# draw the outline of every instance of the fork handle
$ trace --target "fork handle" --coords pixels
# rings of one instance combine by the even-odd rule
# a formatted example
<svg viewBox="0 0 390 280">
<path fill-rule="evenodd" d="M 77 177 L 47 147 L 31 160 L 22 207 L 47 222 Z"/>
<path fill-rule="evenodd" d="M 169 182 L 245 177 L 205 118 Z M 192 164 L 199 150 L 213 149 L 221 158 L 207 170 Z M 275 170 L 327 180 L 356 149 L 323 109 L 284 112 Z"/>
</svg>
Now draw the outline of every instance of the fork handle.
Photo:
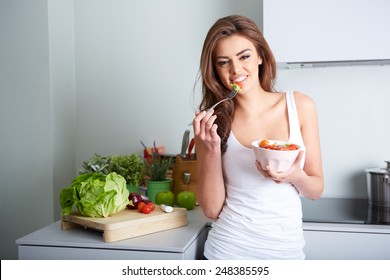
<svg viewBox="0 0 390 280">
<path fill-rule="evenodd" d="M 216 106 L 225 101 L 230 99 L 231 98 L 226 98 L 224 99 L 223 99 L 216 103 L 208 109 L 207 108 L 206 113 L 210 112 L 210 111 L 216 107 Z M 190 126 L 192 125 L 192 121 L 189 125 Z"/>
<path fill-rule="evenodd" d="M 216 103 L 208 109 L 207 110 L 206 112 L 208 113 L 209 112 L 213 109 L 218 105 L 223 102 L 229 99 L 230 98 L 226 98 L 224 99 L 223 99 Z"/>
</svg>

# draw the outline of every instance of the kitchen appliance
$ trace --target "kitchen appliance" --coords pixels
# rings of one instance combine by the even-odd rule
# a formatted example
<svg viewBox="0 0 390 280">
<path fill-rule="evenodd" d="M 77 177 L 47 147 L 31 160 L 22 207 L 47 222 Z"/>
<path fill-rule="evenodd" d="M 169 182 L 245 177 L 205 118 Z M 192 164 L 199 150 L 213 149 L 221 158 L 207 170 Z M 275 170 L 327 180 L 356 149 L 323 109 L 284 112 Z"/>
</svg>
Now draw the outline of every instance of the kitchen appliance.
<svg viewBox="0 0 390 280">
<path fill-rule="evenodd" d="M 376 168 L 366 169 L 367 184 L 368 198 L 370 205 L 378 207 L 383 207 L 390 208 L 390 161 L 385 161 L 388 167 L 382 168 Z"/>
</svg>

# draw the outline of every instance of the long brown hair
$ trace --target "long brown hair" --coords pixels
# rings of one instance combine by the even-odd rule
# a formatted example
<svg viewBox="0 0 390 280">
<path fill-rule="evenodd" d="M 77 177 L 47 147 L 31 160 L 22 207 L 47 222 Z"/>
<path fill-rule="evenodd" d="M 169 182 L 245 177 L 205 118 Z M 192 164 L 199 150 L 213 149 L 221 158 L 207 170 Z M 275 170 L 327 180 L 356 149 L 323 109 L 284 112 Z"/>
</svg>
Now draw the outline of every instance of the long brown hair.
<svg viewBox="0 0 390 280">
<path fill-rule="evenodd" d="M 222 83 L 218 75 L 214 65 L 214 51 L 220 39 L 236 34 L 245 37 L 253 43 L 263 63 L 259 67 L 259 79 L 261 87 L 266 91 L 274 91 L 274 87 L 276 75 L 276 66 L 274 57 L 270 48 L 256 24 L 251 20 L 243 16 L 236 15 L 232 15 L 217 20 L 210 29 L 205 39 L 202 51 L 200 63 L 200 72 L 202 80 L 202 87 L 203 97 L 199 107 L 200 110 L 205 110 L 225 97 L 230 91 Z M 221 151 L 225 152 L 227 148 L 227 140 L 229 136 L 234 113 L 234 101 L 228 101 L 222 103 L 216 107 L 215 112 L 217 118 L 215 122 L 218 126 L 217 132 L 221 139 Z"/>
</svg>

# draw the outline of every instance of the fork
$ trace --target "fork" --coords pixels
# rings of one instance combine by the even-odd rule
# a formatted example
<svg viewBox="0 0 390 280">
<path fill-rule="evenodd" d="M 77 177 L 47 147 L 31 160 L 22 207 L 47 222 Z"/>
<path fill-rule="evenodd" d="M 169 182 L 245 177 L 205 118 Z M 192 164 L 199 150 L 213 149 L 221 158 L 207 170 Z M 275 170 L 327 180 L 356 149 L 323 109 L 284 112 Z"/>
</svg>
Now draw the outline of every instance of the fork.
<svg viewBox="0 0 390 280">
<path fill-rule="evenodd" d="M 213 109 L 218 105 L 223 102 L 229 100 L 233 99 L 236 95 L 237 93 L 238 92 L 234 89 L 230 91 L 227 97 L 219 101 L 212 106 L 206 110 L 206 113 L 210 112 Z M 190 126 L 192 125 L 192 121 L 189 125 Z"/>
</svg>

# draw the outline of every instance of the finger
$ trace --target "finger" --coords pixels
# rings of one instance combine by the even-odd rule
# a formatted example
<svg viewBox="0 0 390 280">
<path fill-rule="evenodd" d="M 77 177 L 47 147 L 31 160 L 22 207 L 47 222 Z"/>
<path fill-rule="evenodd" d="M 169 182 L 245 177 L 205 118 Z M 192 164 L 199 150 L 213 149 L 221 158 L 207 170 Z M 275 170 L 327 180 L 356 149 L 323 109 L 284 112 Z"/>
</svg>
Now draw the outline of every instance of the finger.
<svg viewBox="0 0 390 280">
<path fill-rule="evenodd" d="M 266 170 L 263 169 L 259 161 L 256 160 L 255 162 L 257 169 L 259 172 L 260 173 L 266 178 L 270 177 Z"/>
<path fill-rule="evenodd" d="M 200 126 L 200 136 L 205 139 L 210 138 L 211 138 L 216 135 L 214 134 L 216 127 L 214 126 L 214 122 L 216 118 L 216 116 L 214 115 L 210 115 L 207 113 L 202 120 Z"/>
<path fill-rule="evenodd" d="M 194 119 L 193 120 L 193 125 L 194 135 L 199 135 L 200 133 L 201 126 L 201 122 L 204 117 L 206 114 L 205 110 L 200 112 L 198 111 L 194 114 L 196 115 Z"/>
<path fill-rule="evenodd" d="M 274 170 L 272 170 L 268 165 L 266 168 L 267 172 L 272 179 L 275 180 L 279 180 L 283 177 L 283 173 L 285 172 L 278 172 Z"/>
<path fill-rule="evenodd" d="M 210 120 L 214 115 L 212 114 L 214 114 L 214 110 L 213 109 L 205 112 L 205 116 L 203 117 L 202 122 L 203 123 L 207 126 Z M 211 126 L 212 125 L 209 125 L 209 129 Z M 213 123 L 213 120 L 212 121 Z"/>
<path fill-rule="evenodd" d="M 214 125 L 214 123 L 217 117 L 216 115 L 212 115 L 212 117 L 211 115 L 205 124 L 205 126 L 206 130 L 211 131 Z"/>
<path fill-rule="evenodd" d="M 217 132 L 218 126 L 217 124 L 213 124 L 210 130 L 210 136 L 214 139 L 219 138 L 219 136 Z"/>
<path fill-rule="evenodd" d="M 195 114 L 195 118 L 192 120 L 195 122 L 199 122 L 203 119 L 206 114 L 206 112 L 204 111 L 200 111 L 202 112 L 197 111 Z"/>
</svg>

